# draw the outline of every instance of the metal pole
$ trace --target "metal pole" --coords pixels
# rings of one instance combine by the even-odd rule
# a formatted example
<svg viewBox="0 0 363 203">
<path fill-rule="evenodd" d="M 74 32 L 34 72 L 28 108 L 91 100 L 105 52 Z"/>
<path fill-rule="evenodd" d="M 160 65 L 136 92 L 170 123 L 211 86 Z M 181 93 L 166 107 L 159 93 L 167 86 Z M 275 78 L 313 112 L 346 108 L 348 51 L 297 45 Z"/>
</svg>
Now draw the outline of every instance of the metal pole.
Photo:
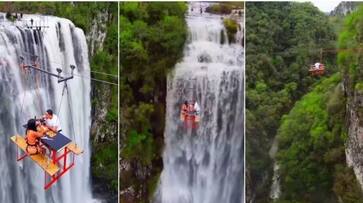
<svg viewBox="0 0 363 203">
<path fill-rule="evenodd" d="M 58 78 L 59 79 L 64 79 L 62 76 L 49 72 L 42 69 L 37 68 L 31 65 L 24 65 L 24 68 L 31 68 L 31 69 L 39 71 L 47 74 Z"/>
<path fill-rule="evenodd" d="M 32 65 L 26 65 L 22 66 L 25 68 L 29 68 L 35 70 L 49 75 L 54 77 L 58 78 L 58 83 L 65 82 L 68 80 L 72 79 L 74 78 L 73 74 L 75 67 L 74 65 L 70 65 L 71 69 L 71 76 L 67 77 L 60 76 L 60 74 L 62 71 L 61 69 L 57 69 L 58 74 L 53 73 L 36 67 Z"/>
</svg>

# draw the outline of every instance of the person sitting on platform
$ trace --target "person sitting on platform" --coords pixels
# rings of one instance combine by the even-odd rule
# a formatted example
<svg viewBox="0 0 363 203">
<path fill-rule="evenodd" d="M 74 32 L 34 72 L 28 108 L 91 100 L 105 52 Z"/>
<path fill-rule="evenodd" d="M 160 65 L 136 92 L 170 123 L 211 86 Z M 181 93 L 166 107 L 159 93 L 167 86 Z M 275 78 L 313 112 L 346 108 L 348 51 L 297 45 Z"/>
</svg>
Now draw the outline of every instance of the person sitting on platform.
<svg viewBox="0 0 363 203">
<path fill-rule="evenodd" d="M 195 114 L 198 115 L 200 114 L 200 107 L 196 101 L 195 100 L 194 105 Z"/>
<path fill-rule="evenodd" d="M 195 114 L 194 103 L 193 101 L 189 103 L 188 108 L 188 114 L 193 115 Z"/>
<path fill-rule="evenodd" d="M 40 146 L 40 141 L 39 139 L 44 136 L 45 136 L 45 133 L 49 130 L 46 128 L 41 128 L 41 130 L 37 131 L 37 126 L 41 124 L 39 123 L 35 119 L 31 119 L 29 120 L 28 120 L 26 128 L 26 137 L 25 139 L 27 144 L 26 151 L 28 153 L 31 155 L 34 155 L 40 153 L 44 154 L 45 153 L 45 149 Z"/>
<path fill-rule="evenodd" d="M 184 121 L 185 119 L 185 117 L 188 113 L 188 101 L 185 101 L 182 106 L 181 109 L 181 120 Z"/>
<path fill-rule="evenodd" d="M 47 127 L 51 130 L 56 133 L 60 132 L 62 130 L 61 128 L 59 119 L 57 115 L 55 115 L 51 109 L 48 109 L 43 117 L 45 120 L 46 127 Z"/>
</svg>

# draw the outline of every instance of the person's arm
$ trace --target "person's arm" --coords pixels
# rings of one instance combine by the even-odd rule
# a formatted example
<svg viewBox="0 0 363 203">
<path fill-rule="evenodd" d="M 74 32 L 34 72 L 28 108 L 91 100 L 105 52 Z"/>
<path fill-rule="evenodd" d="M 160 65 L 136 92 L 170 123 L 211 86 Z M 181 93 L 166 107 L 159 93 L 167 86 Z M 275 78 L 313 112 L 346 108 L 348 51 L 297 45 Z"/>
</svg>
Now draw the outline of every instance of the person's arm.
<svg viewBox="0 0 363 203">
<path fill-rule="evenodd" d="M 48 129 L 54 132 L 57 132 L 57 127 L 55 126 L 47 126 Z"/>
<path fill-rule="evenodd" d="M 57 126 L 48 125 L 47 121 L 46 123 L 46 127 L 50 130 L 54 132 L 57 132 L 59 127 Z M 57 119 L 56 123 L 59 123 Z"/>
<path fill-rule="evenodd" d="M 46 127 L 50 130 L 54 132 L 57 132 L 58 127 L 56 126 L 52 126 L 46 125 Z"/>
<path fill-rule="evenodd" d="M 38 131 L 34 131 L 30 132 L 32 133 L 37 137 L 39 137 L 37 138 L 41 137 L 45 136 L 45 131 L 46 133 L 45 129 L 42 128 L 38 133 Z"/>
</svg>

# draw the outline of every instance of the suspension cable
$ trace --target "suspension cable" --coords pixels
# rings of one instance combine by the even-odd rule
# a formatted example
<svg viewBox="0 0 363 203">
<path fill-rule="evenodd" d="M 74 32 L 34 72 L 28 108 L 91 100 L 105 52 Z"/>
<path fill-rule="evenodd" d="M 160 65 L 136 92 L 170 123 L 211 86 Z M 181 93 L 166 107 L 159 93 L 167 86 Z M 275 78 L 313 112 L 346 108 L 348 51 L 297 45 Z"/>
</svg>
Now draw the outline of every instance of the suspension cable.
<svg viewBox="0 0 363 203">
<path fill-rule="evenodd" d="M 30 72 L 26 72 L 28 71 L 26 69 L 22 69 L 23 71 L 22 70 L 23 75 L 25 78 L 26 85 L 24 86 L 27 86 L 30 80 L 29 79 Z M 24 109 L 25 98 L 26 94 L 26 89 L 24 89 L 23 92 L 23 97 L 21 105 L 21 110 L 20 114 L 22 114 Z"/>
<path fill-rule="evenodd" d="M 98 74 L 100 74 L 113 77 L 116 78 L 118 78 L 118 75 L 116 75 L 108 73 L 96 71 L 90 71 L 90 72 Z"/>
<path fill-rule="evenodd" d="M 67 84 L 65 81 L 62 91 L 62 93 L 60 102 L 58 106 L 59 106 L 57 114 L 59 118 L 60 116 L 60 111 L 62 106 L 63 96 L 64 98 L 64 93 L 66 89 L 66 84 Z"/>
<path fill-rule="evenodd" d="M 71 124 L 73 132 L 73 136 L 75 137 L 76 136 L 76 132 L 75 131 L 73 117 L 73 113 L 71 105 L 71 98 L 69 92 L 68 87 L 66 84 L 65 86 L 67 93 L 68 107 L 70 112 Z"/>
<path fill-rule="evenodd" d="M 42 110 L 42 106 L 40 101 L 41 97 L 39 90 L 40 88 L 39 79 L 41 76 L 36 73 L 35 72 L 36 87 L 36 93 L 38 98 L 36 98 L 39 108 L 40 112 Z"/>
<path fill-rule="evenodd" d="M 118 75 L 117 74 L 113 74 L 99 71 L 96 71 L 90 70 L 90 72 L 98 74 L 100 74 L 113 77 L 116 78 L 118 78 Z M 64 65 L 57 62 L 53 61 L 48 61 L 51 63 L 63 66 Z"/>
<path fill-rule="evenodd" d="M 75 74 L 73 75 L 83 79 L 88 79 L 99 82 L 107 84 L 114 85 L 118 86 L 118 84 L 113 82 L 111 82 L 104 80 L 94 78 L 85 76 L 79 74 Z"/>
</svg>

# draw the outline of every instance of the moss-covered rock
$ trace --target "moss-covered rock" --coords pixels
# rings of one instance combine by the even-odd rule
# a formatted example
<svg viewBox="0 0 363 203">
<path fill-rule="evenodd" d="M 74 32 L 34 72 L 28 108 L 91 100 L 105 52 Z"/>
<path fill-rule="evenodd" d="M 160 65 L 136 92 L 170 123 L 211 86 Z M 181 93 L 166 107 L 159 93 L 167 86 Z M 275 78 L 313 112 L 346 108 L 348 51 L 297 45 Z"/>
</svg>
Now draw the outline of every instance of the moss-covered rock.
<svg viewBox="0 0 363 203">
<path fill-rule="evenodd" d="M 232 10 L 237 9 L 243 9 L 244 7 L 244 3 L 242 2 L 224 2 L 222 3 L 212 4 L 206 8 L 206 12 L 216 14 L 222 14 L 226 15 L 227 14 L 231 14 Z M 242 15 L 242 13 L 239 14 Z"/>
<path fill-rule="evenodd" d="M 363 93 L 363 82 L 359 82 L 355 84 L 355 90 L 359 92 L 359 93 Z"/>
<path fill-rule="evenodd" d="M 96 145 L 96 146 L 93 150 L 98 152 L 94 153 L 91 159 L 92 171 L 92 176 L 96 177 L 100 177 L 109 183 L 106 187 L 110 190 L 116 192 L 118 188 L 118 182 L 117 175 L 118 163 L 117 156 L 114 155 L 118 153 L 118 147 L 117 142 L 113 142 L 109 143 L 104 143 Z"/>
<path fill-rule="evenodd" d="M 234 20 L 229 18 L 225 18 L 223 21 L 223 23 L 226 29 L 227 33 L 227 38 L 228 36 L 229 43 L 231 43 L 235 42 L 235 35 L 237 32 L 239 28 L 239 24 Z"/>
</svg>

